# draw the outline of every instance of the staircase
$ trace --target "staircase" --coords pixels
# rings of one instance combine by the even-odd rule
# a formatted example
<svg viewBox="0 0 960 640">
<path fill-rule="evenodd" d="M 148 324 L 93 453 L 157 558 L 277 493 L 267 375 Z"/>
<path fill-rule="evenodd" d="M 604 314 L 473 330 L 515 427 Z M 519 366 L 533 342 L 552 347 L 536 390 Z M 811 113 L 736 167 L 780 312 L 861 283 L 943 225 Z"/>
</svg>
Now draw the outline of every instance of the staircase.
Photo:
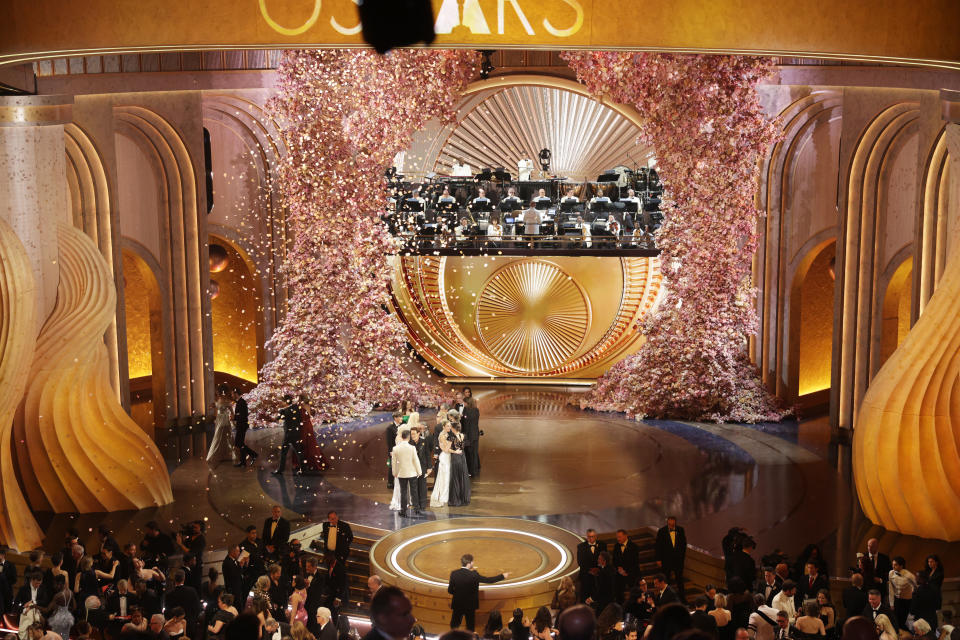
<svg viewBox="0 0 960 640">
<path fill-rule="evenodd" d="M 653 589 L 652 577 L 661 572 L 661 568 L 657 566 L 655 555 L 655 540 L 656 530 L 649 528 L 627 530 L 628 538 L 639 547 L 640 569 L 640 574 L 647 582 L 648 588 Z M 697 565 L 696 560 L 690 556 L 692 551 L 688 549 L 684 572 L 684 593 L 678 594 L 684 602 L 688 602 L 698 595 L 704 593 L 704 586 L 709 582 L 719 583 L 702 575 L 700 571 L 693 570 Z M 604 542 L 609 550 L 616 545 L 615 533 L 598 533 L 598 539 Z M 671 585 L 675 590 L 677 585 Z"/>
</svg>

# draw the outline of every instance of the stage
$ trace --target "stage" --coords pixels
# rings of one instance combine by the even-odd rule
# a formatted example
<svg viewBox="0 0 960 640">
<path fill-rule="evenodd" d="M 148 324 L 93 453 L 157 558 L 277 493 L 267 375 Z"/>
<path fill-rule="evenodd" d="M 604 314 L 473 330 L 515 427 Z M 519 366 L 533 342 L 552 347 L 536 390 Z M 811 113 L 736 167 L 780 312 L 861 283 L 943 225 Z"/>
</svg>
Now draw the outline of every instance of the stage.
<svg viewBox="0 0 960 640">
<path fill-rule="evenodd" d="M 428 522 L 470 517 L 524 519 L 556 526 L 582 535 L 589 526 L 602 533 L 660 527 L 669 513 L 677 516 L 692 546 L 720 558 L 720 539 L 731 526 L 744 526 L 758 541 L 758 557 L 778 548 L 795 557 L 811 541 L 821 544 L 833 575 L 844 575 L 869 537 L 878 537 L 886 553 L 903 555 L 916 567 L 927 553 L 940 553 L 949 572 L 960 566 L 960 545 L 886 532 L 862 517 L 847 474 L 849 449 L 832 442 L 826 419 L 758 425 L 707 424 L 657 420 L 635 421 L 616 415 L 582 411 L 572 403 L 582 391 L 571 388 L 473 386 L 480 408 L 482 473 L 473 481 L 473 498 L 470 506 L 426 511 Z M 383 433 L 391 415 L 379 411 L 359 421 L 318 430 L 332 468 L 324 476 L 272 476 L 280 433 L 278 428 L 251 431 L 246 442 L 262 453 L 255 468 L 236 468 L 225 462 L 211 470 L 201 458 L 169 463 L 176 501 L 167 507 L 104 515 L 40 516 L 49 550 L 59 549 L 66 526 L 93 527 L 103 521 L 115 530 L 119 541 L 140 541 L 143 524 L 154 518 L 170 529 L 197 517 L 206 519 L 208 547 L 218 549 L 241 538 L 247 524 L 262 525 L 272 503 L 281 503 L 295 530 L 324 520 L 329 509 L 337 509 L 341 518 L 362 527 L 371 539 L 424 521 L 404 520 L 388 508 L 391 495 L 385 484 L 386 452 Z M 434 411 L 423 410 L 421 420 L 432 425 Z"/>
</svg>

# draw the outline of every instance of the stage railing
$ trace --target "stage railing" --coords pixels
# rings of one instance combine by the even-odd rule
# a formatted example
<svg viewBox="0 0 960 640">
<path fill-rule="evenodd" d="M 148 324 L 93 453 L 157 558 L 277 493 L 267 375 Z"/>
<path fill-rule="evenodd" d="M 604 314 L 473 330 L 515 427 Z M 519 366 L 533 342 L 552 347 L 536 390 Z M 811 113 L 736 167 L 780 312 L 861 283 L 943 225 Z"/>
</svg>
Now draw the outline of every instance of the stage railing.
<svg viewBox="0 0 960 640">
<path fill-rule="evenodd" d="M 400 253 L 404 255 L 474 255 L 497 254 L 511 255 L 548 254 L 631 256 L 657 256 L 660 252 L 653 237 L 637 238 L 632 236 L 622 237 L 603 235 L 596 235 L 586 238 L 579 235 L 554 235 L 550 234 L 489 236 L 484 235 L 459 237 L 448 235 L 431 235 L 397 234 L 396 238 L 402 243 Z"/>
</svg>

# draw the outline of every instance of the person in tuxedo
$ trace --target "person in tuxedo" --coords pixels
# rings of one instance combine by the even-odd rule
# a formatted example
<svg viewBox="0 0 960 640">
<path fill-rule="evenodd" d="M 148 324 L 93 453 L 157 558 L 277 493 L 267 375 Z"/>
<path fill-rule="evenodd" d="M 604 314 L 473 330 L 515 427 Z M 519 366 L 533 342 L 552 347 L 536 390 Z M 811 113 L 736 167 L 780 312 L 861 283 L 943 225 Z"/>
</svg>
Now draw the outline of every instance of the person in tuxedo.
<svg viewBox="0 0 960 640">
<path fill-rule="evenodd" d="M 616 531 L 616 543 L 613 547 L 612 558 L 616 581 L 616 600 L 619 604 L 623 601 L 625 592 L 633 588 L 639 573 L 639 548 L 629 538 L 624 528 Z"/>
<path fill-rule="evenodd" d="M 308 557 L 304 563 L 303 577 L 306 584 L 306 591 L 305 608 L 308 613 L 317 611 L 324 603 L 326 594 L 326 574 L 318 568 L 317 560 L 313 557 Z M 318 619 L 314 616 L 310 616 L 307 625 L 308 630 L 317 638 L 319 638 L 320 626 Z"/>
<path fill-rule="evenodd" d="M 880 591 L 876 589 L 870 589 L 867 593 L 868 604 L 860 614 L 870 620 L 875 621 L 879 615 L 886 615 L 895 627 L 897 624 L 897 618 L 892 609 L 885 604 Z"/>
<path fill-rule="evenodd" d="M 271 564 L 266 571 L 270 582 L 267 591 L 270 603 L 271 611 L 271 616 L 278 620 L 283 620 L 287 619 L 286 612 L 286 607 L 288 603 L 290 594 L 291 586 L 289 579 L 284 580 L 282 574 L 282 568 L 277 564 Z"/>
<path fill-rule="evenodd" d="M 332 557 L 328 557 L 326 569 L 326 591 L 324 605 L 331 609 L 332 612 L 338 612 L 342 604 L 349 601 L 349 594 L 348 579 L 345 562 L 341 562 Z"/>
<path fill-rule="evenodd" d="M 819 565 L 815 562 L 808 562 L 806 565 L 806 576 L 801 579 L 799 585 L 799 589 L 804 600 L 811 599 L 816 599 L 818 594 L 821 589 L 825 589 L 829 590 L 829 582 L 827 577 L 819 573 Z"/>
<path fill-rule="evenodd" d="M 321 536 L 325 543 L 326 555 L 332 555 L 342 563 L 345 563 L 350 553 L 350 546 L 353 540 L 353 534 L 349 524 L 344 521 L 340 521 L 336 511 L 330 510 L 327 515 L 327 521 L 323 524 Z"/>
<path fill-rule="evenodd" d="M 462 417 L 462 421 L 464 436 L 464 452 L 468 468 L 468 472 L 471 477 L 477 475 L 481 468 L 479 456 L 479 441 L 481 436 L 481 432 L 479 426 L 479 410 L 475 399 L 472 395 L 464 399 L 464 407 Z"/>
<path fill-rule="evenodd" d="M 429 436 L 426 427 L 415 428 L 411 432 L 411 443 L 416 449 L 422 473 L 417 480 L 417 484 L 421 511 L 426 509 L 428 505 L 427 476 L 433 471 L 432 458 L 432 451 L 433 447 L 429 440 Z"/>
<path fill-rule="evenodd" d="M 869 582 L 865 582 L 865 588 L 879 590 L 882 594 L 886 594 L 888 590 L 887 585 L 889 573 L 892 569 L 892 564 L 888 555 L 879 552 L 878 548 L 879 544 L 877 538 L 872 538 L 867 541 L 867 551 L 864 561 L 868 569 L 869 578 Z"/>
<path fill-rule="evenodd" d="M 292 448 L 297 460 L 298 473 L 302 472 L 303 464 L 303 457 L 302 444 L 300 436 L 301 426 L 301 415 L 299 405 L 290 394 L 286 394 L 283 398 L 286 405 L 280 409 L 279 414 L 283 429 L 283 439 L 279 453 L 279 464 L 273 475 L 281 475 L 284 470 L 288 450 Z"/>
<path fill-rule="evenodd" d="M 718 626 L 715 618 L 706 612 L 708 604 L 706 597 L 702 596 L 698 596 L 694 602 L 695 609 L 691 614 L 690 618 L 691 624 L 694 629 L 698 629 L 713 638 L 718 638 Z"/>
<path fill-rule="evenodd" d="M 851 584 L 842 591 L 842 601 L 844 608 L 845 616 L 848 618 L 859 615 L 863 610 L 867 608 L 868 602 L 867 594 L 864 589 L 864 581 L 863 576 L 859 573 L 853 573 L 851 576 Z"/>
<path fill-rule="evenodd" d="M 235 388 L 231 391 L 235 402 L 234 411 L 234 421 L 236 430 L 235 441 L 235 447 L 237 451 L 237 462 L 233 465 L 239 467 L 244 466 L 249 458 L 251 466 L 259 455 L 245 444 L 245 439 L 249 426 L 249 410 L 247 402 L 244 398 L 239 389 Z"/>
<path fill-rule="evenodd" d="M 332 621 L 332 615 L 330 609 L 326 607 L 319 607 L 311 610 L 316 612 L 315 618 L 317 631 L 313 634 L 316 640 L 338 640 L 338 633 L 336 627 Z"/>
<path fill-rule="evenodd" d="M 407 517 L 407 504 L 413 504 L 413 517 L 420 517 L 422 513 L 420 507 L 421 502 L 419 492 L 419 477 L 423 474 L 416 448 L 410 442 L 410 429 L 402 429 L 400 442 L 396 444 L 392 452 L 392 468 L 396 481 L 400 483 L 400 507 L 399 516 Z"/>
<path fill-rule="evenodd" d="M 280 505 L 273 505 L 271 509 L 271 517 L 267 518 L 264 522 L 261 538 L 263 548 L 266 552 L 266 556 L 274 561 L 285 554 L 290 534 L 290 522 L 281 516 L 282 511 Z"/>
<path fill-rule="evenodd" d="M 31 572 L 25 572 L 25 582 L 18 591 L 14 600 L 14 611 L 21 611 L 26 605 L 31 603 L 42 609 L 47 606 L 51 599 L 50 590 L 43 585 L 43 574 L 39 571 L 33 571 Z"/>
<path fill-rule="evenodd" d="M 399 588 L 390 586 L 380 588 L 371 601 L 370 608 L 371 629 L 361 640 L 408 640 L 411 631 L 415 623 L 415 619 L 412 612 L 412 605 L 409 600 Z"/>
<path fill-rule="evenodd" d="M 134 593 L 138 604 L 146 615 L 152 615 L 156 613 L 160 613 L 162 609 L 161 604 L 161 599 L 155 590 L 149 588 L 146 581 L 138 578 L 133 582 Z"/>
<path fill-rule="evenodd" d="M 472 554 L 464 554 L 461 558 L 461 568 L 451 572 L 448 587 L 448 591 L 452 596 L 451 606 L 452 612 L 450 625 L 451 629 L 457 629 L 463 621 L 468 631 L 473 632 L 475 628 L 475 616 L 476 610 L 479 606 L 479 584 L 484 583 L 489 584 L 501 581 L 510 576 L 509 572 L 504 572 L 492 577 L 482 576 L 475 569 Z"/>
<path fill-rule="evenodd" d="M 258 530 L 256 526 L 251 524 L 246 527 L 245 532 L 245 537 L 239 544 L 241 551 L 241 555 L 247 556 L 247 561 L 244 567 L 244 593 L 249 593 L 257 579 L 266 573 L 266 565 L 263 552 L 258 535 Z"/>
<path fill-rule="evenodd" d="M 728 586 L 734 577 L 739 577 L 745 586 L 753 585 L 757 578 L 757 574 L 756 563 L 751 554 L 755 550 L 756 544 L 751 538 L 743 542 L 742 548 L 733 552 L 732 557 L 726 559 L 727 563 L 727 580 Z"/>
<path fill-rule="evenodd" d="M 774 596 L 779 592 L 782 587 L 783 581 L 775 572 L 773 566 L 763 566 L 763 577 L 754 584 L 753 592 L 760 594 L 764 597 L 765 604 L 769 606 Z"/>
<path fill-rule="evenodd" d="M 592 606 L 598 615 L 610 604 L 616 599 L 616 573 L 612 564 L 611 553 L 604 551 L 598 554 L 594 588 L 591 596 L 586 599 L 586 604 Z"/>
<path fill-rule="evenodd" d="M 233 595 L 234 601 L 242 607 L 248 592 L 244 590 L 244 565 L 249 561 L 249 557 L 241 559 L 241 549 L 239 544 L 234 544 L 229 547 L 228 552 L 223 561 L 221 571 L 223 578 L 225 592 Z"/>
<path fill-rule="evenodd" d="M 0 579 L 0 586 L 5 584 L 6 588 L 0 591 L 0 598 L 2 598 L 1 606 L 3 611 L 10 611 L 13 598 L 13 590 L 17 581 L 17 570 L 13 563 L 6 559 L 6 548 L 0 546 Z M 72 583 L 72 574 L 71 576 L 71 585 Z"/>
<path fill-rule="evenodd" d="M 680 600 L 676 593 L 669 586 L 666 575 L 662 573 L 658 573 L 653 577 L 654 595 L 654 604 L 658 610 L 664 606 L 673 603 L 679 603 Z"/>
<path fill-rule="evenodd" d="M 665 526 L 658 530 L 655 541 L 655 556 L 658 568 L 666 575 L 669 580 L 677 584 L 678 589 L 683 593 L 683 573 L 687 543 L 684 528 L 677 525 L 677 517 L 668 515 Z M 748 584 L 753 584 L 751 580 Z"/>
<path fill-rule="evenodd" d="M 391 490 L 394 488 L 395 480 L 392 470 L 392 453 L 400 429 L 403 423 L 403 412 L 397 411 L 392 414 L 392 423 L 386 427 L 385 433 L 385 437 L 387 449 L 387 488 Z"/>
<path fill-rule="evenodd" d="M 185 615 L 186 630 L 185 635 L 190 638 L 197 638 L 198 624 L 202 610 L 200 598 L 196 589 L 185 584 L 186 575 L 182 569 L 178 569 L 173 573 L 174 587 L 165 595 L 164 604 L 166 609 L 171 610 L 176 607 L 181 607 Z"/>
<path fill-rule="evenodd" d="M 581 600 L 585 601 L 594 594 L 598 571 L 597 566 L 597 559 L 600 553 L 606 551 L 606 544 L 598 539 L 594 529 L 588 529 L 586 533 L 586 540 L 577 545 L 577 560 L 579 569 L 580 595 Z"/>
<path fill-rule="evenodd" d="M 455 401 L 452 408 L 458 412 L 462 417 L 465 406 L 464 395 L 462 392 L 457 392 L 455 396 Z"/>
<path fill-rule="evenodd" d="M 124 617 L 128 616 L 132 606 L 139 605 L 139 600 L 134 592 L 130 590 L 128 580 L 122 579 L 117 582 L 117 587 L 115 592 L 107 598 L 106 608 L 110 614 L 119 617 Z"/>
</svg>

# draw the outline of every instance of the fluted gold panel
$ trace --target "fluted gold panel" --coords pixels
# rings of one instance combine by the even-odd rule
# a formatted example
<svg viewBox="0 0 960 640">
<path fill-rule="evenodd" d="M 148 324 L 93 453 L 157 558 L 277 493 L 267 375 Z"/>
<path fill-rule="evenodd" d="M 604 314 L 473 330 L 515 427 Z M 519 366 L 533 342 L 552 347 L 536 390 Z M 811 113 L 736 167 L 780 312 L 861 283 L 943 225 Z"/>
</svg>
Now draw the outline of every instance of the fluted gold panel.
<svg viewBox="0 0 960 640">
<path fill-rule="evenodd" d="M 865 514 L 876 524 L 902 533 L 951 541 L 960 540 L 960 382 L 960 253 L 955 253 L 945 268 L 942 280 L 916 324 L 872 381 L 863 400 L 855 425 L 853 444 L 853 466 L 857 492 Z"/>
<path fill-rule="evenodd" d="M 142 508 L 172 502 L 172 492 L 166 466 L 156 446 L 121 408 L 110 386 L 107 349 L 102 338 L 116 310 L 116 292 L 107 264 L 93 241 L 80 230 L 62 223 L 58 230 L 60 274 L 56 305 L 39 334 L 27 384 L 27 395 L 15 427 L 18 464 L 28 496 L 35 509 L 50 509 L 56 512 L 92 512 Z"/>
<path fill-rule="evenodd" d="M 18 482 L 14 468 L 11 433 L 14 415 L 25 391 L 27 379 L 23 372 L 29 370 L 35 341 L 35 306 L 36 286 L 30 261 L 24 248 L 16 234 L 6 221 L 0 218 L 0 543 L 23 551 L 41 546 L 43 535 L 28 505 Z"/>
<path fill-rule="evenodd" d="M 579 257 L 505 257 L 501 256 L 451 257 L 422 256 L 396 258 L 393 285 L 394 307 L 408 328 L 410 341 L 421 356 L 448 377 L 465 377 L 590 379 L 599 376 L 620 359 L 638 350 L 643 339 L 636 326 L 659 300 L 661 285 L 659 258 Z"/>
<path fill-rule="evenodd" d="M 485 347 L 498 360 L 509 367 L 527 372 L 537 372 L 551 369 L 565 362 L 583 342 L 591 319 L 589 303 L 577 283 L 555 265 L 541 260 L 526 260 L 509 264 L 494 273 L 485 284 L 479 296 L 476 314 L 477 330 Z"/>
</svg>

